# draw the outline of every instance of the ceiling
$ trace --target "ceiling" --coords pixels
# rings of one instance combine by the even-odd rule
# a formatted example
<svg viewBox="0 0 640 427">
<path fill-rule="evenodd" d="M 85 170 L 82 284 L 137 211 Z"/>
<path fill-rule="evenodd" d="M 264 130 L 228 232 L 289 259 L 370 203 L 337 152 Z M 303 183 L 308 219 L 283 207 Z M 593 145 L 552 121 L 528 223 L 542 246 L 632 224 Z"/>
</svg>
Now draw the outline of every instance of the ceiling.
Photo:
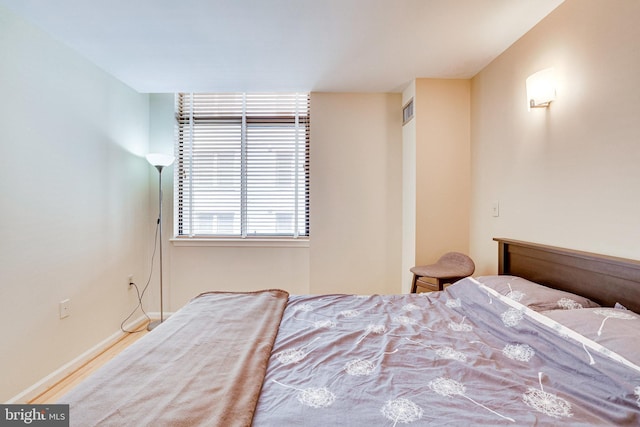
<svg viewBox="0 0 640 427">
<path fill-rule="evenodd" d="M 478 72 L 560 4 L 564 0 L 54 0 L 0 0 L 0 4 L 49 33 L 131 87 L 141 92 L 214 91 L 316 91 L 339 92 L 400 92 L 413 78 L 470 78 Z"/>
</svg>

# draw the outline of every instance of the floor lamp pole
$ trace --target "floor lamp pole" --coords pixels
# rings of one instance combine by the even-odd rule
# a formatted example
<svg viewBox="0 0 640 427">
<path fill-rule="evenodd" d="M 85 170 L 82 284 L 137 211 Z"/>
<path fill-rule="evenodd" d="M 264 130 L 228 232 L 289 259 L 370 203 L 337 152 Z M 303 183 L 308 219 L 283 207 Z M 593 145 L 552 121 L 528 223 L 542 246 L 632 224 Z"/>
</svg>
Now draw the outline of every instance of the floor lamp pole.
<svg viewBox="0 0 640 427">
<path fill-rule="evenodd" d="M 159 264 L 160 298 L 160 323 L 164 322 L 163 307 L 163 249 L 162 228 L 163 230 L 162 213 L 163 198 L 162 187 L 162 166 L 156 166 L 159 172 L 159 215 L 158 219 L 159 235 Z"/>
<path fill-rule="evenodd" d="M 162 224 L 162 173 L 163 165 L 155 165 L 159 174 L 159 212 L 157 221 L 159 242 L 159 271 L 160 293 L 160 321 L 153 321 L 148 324 L 147 328 L 150 332 L 152 330 L 164 321 L 163 308 L 163 257 Z"/>
<path fill-rule="evenodd" d="M 163 198 L 162 185 L 162 171 L 165 165 L 166 167 L 173 162 L 173 156 L 149 155 L 147 158 L 151 164 L 155 166 L 159 174 L 159 181 L 158 196 L 159 200 L 158 205 L 158 218 L 157 222 L 159 245 L 159 271 L 160 293 L 160 320 L 151 322 L 148 324 L 147 329 L 151 331 L 160 324 L 164 322 L 163 299 L 163 247 L 162 230 L 163 226 L 162 215 Z"/>
</svg>

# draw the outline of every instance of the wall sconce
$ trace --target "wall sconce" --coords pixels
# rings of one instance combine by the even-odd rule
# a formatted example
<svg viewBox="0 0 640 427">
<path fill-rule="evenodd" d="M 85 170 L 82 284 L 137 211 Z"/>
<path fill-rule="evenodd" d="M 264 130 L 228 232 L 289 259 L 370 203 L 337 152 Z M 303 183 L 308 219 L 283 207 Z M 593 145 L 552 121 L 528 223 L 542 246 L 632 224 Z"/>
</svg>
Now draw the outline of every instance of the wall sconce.
<svg viewBox="0 0 640 427">
<path fill-rule="evenodd" d="M 547 68 L 530 75 L 526 80 L 527 97 L 528 105 L 528 109 L 535 108 L 547 108 L 554 99 L 555 101 L 556 94 L 554 74 L 554 68 Z"/>
</svg>

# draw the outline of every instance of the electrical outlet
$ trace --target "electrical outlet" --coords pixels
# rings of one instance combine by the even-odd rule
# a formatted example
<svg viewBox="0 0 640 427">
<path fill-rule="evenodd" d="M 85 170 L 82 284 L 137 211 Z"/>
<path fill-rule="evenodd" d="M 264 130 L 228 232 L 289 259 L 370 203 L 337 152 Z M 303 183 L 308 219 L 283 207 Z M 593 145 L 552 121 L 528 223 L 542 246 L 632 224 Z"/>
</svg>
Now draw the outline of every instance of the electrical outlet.
<svg viewBox="0 0 640 427">
<path fill-rule="evenodd" d="M 66 299 L 59 302 L 59 315 L 60 319 L 63 319 L 70 316 L 71 312 L 70 311 L 70 299 Z"/>
</svg>

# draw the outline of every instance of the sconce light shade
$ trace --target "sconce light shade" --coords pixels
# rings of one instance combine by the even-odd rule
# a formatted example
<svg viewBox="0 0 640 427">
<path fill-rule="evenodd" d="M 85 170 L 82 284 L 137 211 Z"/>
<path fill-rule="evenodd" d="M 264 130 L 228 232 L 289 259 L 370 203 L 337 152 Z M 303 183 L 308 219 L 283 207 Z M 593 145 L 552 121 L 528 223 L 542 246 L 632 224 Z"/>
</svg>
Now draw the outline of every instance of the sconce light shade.
<svg viewBox="0 0 640 427">
<path fill-rule="evenodd" d="M 157 153 L 151 153 L 147 154 L 146 158 L 151 165 L 158 167 L 158 166 L 163 167 L 168 166 L 172 164 L 174 160 L 174 156 L 165 154 Z"/>
<path fill-rule="evenodd" d="M 543 108 L 548 107 L 553 100 L 555 100 L 556 94 L 554 72 L 554 68 L 548 68 L 537 72 L 528 77 L 526 81 L 528 108 Z"/>
</svg>

